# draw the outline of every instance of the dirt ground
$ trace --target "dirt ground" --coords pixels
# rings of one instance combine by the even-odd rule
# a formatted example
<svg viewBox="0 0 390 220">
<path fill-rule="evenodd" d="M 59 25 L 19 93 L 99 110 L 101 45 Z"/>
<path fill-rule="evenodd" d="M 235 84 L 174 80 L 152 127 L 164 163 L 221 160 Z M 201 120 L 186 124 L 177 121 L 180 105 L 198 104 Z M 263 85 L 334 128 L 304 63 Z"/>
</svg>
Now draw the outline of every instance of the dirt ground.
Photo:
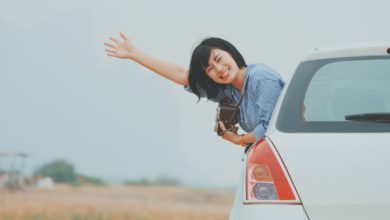
<svg viewBox="0 0 390 220">
<path fill-rule="evenodd" d="M 0 190 L 0 219 L 5 220 L 107 220 L 128 220 L 201 220 L 226 220 L 233 202 L 233 192 L 229 191 L 215 190 L 193 189 L 184 187 L 168 186 L 106 186 L 102 187 L 90 186 L 85 186 L 75 187 L 64 185 L 56 185 L 52 190 L 44 190 L 33 188 L 29 188 L 19 191 L 14 191 Z"/>
</svg>

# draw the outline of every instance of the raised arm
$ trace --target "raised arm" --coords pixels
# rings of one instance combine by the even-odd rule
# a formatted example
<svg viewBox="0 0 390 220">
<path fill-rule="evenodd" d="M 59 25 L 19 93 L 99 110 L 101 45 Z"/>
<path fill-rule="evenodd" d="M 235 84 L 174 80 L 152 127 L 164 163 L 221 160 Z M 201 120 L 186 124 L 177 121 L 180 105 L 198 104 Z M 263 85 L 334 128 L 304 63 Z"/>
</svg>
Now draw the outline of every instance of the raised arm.
<svg viewBox="0 0 390 220">
<path fill-rule="evenodd" d="M 158 74 L 176 83 L 184 86 L 188 85 L 188 70 L 176 64 L 154 57 L 139 50 L 135 48 L 131 41 L 124 33 L 120 32 L 121 40 L 117 40 L 117 39 L 113 37 L 109 37 L 110 41 L 103 44 L 106 46 L 106 52 L 108 56 L 115 57 L 123 59 L 130 59 Z"/>
</svg>

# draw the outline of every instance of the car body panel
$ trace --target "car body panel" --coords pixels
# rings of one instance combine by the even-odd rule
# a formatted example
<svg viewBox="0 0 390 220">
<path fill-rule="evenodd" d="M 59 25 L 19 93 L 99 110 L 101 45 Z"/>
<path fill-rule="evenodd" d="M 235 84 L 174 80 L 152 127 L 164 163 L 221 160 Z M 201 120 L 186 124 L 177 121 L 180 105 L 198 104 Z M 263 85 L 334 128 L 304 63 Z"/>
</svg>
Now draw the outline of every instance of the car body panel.
<svg viewBox="0 0 390 220">
<path fill-rule="evenodd" d="M 390 176 L 389 168 L 390 142 L 390 135 L 386 133 L 362 134 L 358 133 L 352 134 L 286 134 L 274 132 L 268 135 L 278 150 L 284 162 L 300 196 L 303 204 L 308 214 L 311 219 L 345 219 L 341 216 L 347 216 L 351 219 L 367 219 L 363 216 L 377 215 L 380 220 L 390 216 Z"/>
</svg>

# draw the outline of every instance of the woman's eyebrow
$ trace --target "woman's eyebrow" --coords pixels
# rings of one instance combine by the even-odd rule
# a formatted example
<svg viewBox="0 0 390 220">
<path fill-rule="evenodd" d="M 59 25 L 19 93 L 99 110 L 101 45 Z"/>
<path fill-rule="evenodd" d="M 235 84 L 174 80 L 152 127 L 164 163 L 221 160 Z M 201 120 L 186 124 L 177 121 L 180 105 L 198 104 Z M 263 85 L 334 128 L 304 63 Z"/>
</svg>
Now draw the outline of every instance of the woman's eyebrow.
<svg viewBox="0 0 390 220">
<path fill-rule="evenodd" d="M 213 57 L 213 60 L 215 60 L 215 59 L 217 55 L 216 56 L 214 51 L 211 52 L 211 53 Z"/>
<path fill-rule="evenodd" d="M 211 56 L 213 56 L 212 60 L 214 61 L 218 61 L 216 60 L 220 57 L 217 57 L 221 54 L 216 54 L 213 50 L 211 53 Z M 208 67 L 204 70 L 208 71 L 211 66 L 212 65 L 208 63 Z"/>
<path fill-rule="evenodd" d="M 217 61 L 220 57 L 221 59 L 222 54 L 221 56 L 221 53 L 219 53 L 214 56 L 214 60 Z"/>
<path fill-rule="evenodd" d="M 215 52 L 211 52 L 212 60 L 215 61 L 216 61 L 216 57 Z M 208 66 L 210 66 L 210 63 L 208 63 Z"/>
</svg>

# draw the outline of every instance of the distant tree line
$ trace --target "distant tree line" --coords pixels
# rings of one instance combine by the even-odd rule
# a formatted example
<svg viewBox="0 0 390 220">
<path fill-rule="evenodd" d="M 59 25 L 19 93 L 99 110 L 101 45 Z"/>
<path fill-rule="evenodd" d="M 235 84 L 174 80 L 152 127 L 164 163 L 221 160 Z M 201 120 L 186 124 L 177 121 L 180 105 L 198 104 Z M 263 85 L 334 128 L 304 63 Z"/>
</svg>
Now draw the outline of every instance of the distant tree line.
<svg viewBox="0 0 390 220">
<path fill-rule="evenodd" d="M 43 165 L 36 170 L 33 175 L 36 177 L 48 177 L 52 178 L 54 182 L 61 183 L 65 183 L 73 185 L 80 185 L 86 183 L 96 185 L 106 185 L 106 183 L 103 179 L 84 175 L 77 173 L 73 165 L 70 163 L 62 159 L 59 159 L 54 161 L 47 163 Z M 180 181 L 176 179 L 166 176 L 162 176 L 155 179 L 147 179 L 145 178 L 137 180 L 127 180 L 123 182 L 126 185 L 159 185 L 166 186 L 170 185 L 175 186 L 181 185 Z"/>
<path fill-rule="evenodd" d="M 73 185 L 80 185 L 86 183 L 102 186 L 107 184 L 102 179 L 79 174 L 75 171 L 74 166 L 65 160 L 60 159 L 43 165 L 36 170 L 33 175 L 36 177 L 50 177 L 56 182 L 61 183 L 65 183 Z"/>
</svg>

